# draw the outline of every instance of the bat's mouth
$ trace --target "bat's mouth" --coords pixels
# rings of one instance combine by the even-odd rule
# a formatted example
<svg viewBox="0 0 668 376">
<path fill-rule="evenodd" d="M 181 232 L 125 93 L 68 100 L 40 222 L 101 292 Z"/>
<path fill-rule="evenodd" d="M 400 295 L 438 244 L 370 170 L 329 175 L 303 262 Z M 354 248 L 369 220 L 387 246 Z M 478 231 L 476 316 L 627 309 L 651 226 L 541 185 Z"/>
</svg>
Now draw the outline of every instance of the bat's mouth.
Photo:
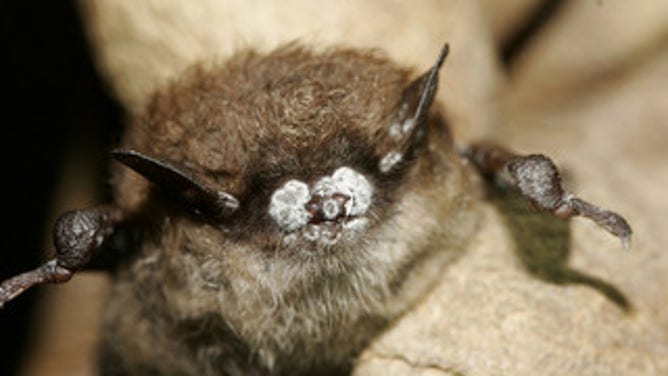
<svg viewBox="0 0 668 376">
<path fill-rule="evenodd" d="M 358 233 L 366 228 L 368 223 L 368 219 L 364 217 L 352 217 L 337 221 L 326 221 L 310 223 L 303 227 L 299 232 L 302 238 L 308 241 L 330 245 L 336 244 L 341 240 L 352 240 Z"/>
<path fill-rule="evenodd" d="M 285 240 L 294 240 L 297 235 L 308 241 L 330 244 L 334 244 L 342 239 L 352 237 L 367 226 L 368 220 L 365 216 L 371 204 L 373 192 L 373 188 L 365 176 L 348 167 L 341 167 L 328 176 L 324 176 L 311 185 L 298 180 L 289 180 L 272 194 L 268 213 L 286 234 Z"/>
</svg>

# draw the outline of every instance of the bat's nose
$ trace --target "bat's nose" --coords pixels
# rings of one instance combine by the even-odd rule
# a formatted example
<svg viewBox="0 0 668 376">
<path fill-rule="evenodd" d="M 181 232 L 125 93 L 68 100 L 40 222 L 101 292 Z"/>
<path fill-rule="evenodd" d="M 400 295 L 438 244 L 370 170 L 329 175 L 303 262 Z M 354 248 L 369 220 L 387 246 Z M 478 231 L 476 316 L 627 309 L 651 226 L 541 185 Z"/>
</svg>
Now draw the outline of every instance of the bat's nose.
<svg viewBox="0 0 668 376">
<path fill-rule="evenodd" d="M 314 195 L 305 206 L 307 212 L 309 213 L 310 217 L 309 223 L 318 223 L 326 221 L 330 221 L 334 222 L 347 216 L 346 209 L 346 204 L 351 198 L 349 195 L 338 192 L 337 193 L 325 195 Z"/>
</svg>

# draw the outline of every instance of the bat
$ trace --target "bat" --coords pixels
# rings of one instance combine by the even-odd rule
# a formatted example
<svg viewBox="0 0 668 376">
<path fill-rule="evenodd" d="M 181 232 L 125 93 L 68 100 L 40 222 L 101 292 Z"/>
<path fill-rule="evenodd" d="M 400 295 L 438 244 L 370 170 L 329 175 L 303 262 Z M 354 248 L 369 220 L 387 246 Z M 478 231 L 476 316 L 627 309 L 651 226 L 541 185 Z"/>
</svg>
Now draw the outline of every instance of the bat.
<svg viewBox="0 0 668 376">
<path fill-rule="evenodd" d="M 484 182 L 480 175 L 517 189 L 536 209 L 549 211 L 560 217 L 586 216 L 628 245 L 632 231 L 621 215 L 598 207 L 564 190 L 554 161 L 541 154 L 521 156 L 488 141 L 457 149 L 443 112 L 434 104 L 441 68 L 450 49 L 446 43 L 432 67 L 418 76 L 377 51 L 342 48 L 315 50 L 293 43 L 266 53 L 243 50 L 219 66 L 196 65 L 178 79 L 156 92 L 143 114 L 135 120 L 115 152 L 113 204 L 63 213 L 54 226 L 55 257 L 36 269 L 9 279 L 0 284 L 0 307 L 35 284 L 67 282 L 77 271 L 106 259 L 116 280 L 107 309 L 99 366 L 104 375 L 145 374 L 173 375 L 336 374 L 348 372 L 362 348 L 416 303 L 434 285 L 445 266 L 460 254 L 477 227 Z"/>
</svg>

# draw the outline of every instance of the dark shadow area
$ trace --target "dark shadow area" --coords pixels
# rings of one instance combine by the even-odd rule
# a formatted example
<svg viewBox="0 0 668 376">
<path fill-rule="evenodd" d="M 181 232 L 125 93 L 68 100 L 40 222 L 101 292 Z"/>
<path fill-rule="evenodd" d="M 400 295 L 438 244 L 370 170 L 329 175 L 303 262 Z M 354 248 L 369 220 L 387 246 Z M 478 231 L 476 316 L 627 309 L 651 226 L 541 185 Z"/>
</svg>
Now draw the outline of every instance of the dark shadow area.
<svg viewBox="0 0 668 376">
<path fill-rule="evenodd" d="M 507 40 L 501 47 L 501 59 L 505 67 L 511 66 L 514 60 L 524 49 L 532 37 L 550 21 L 567 2 L 569 0 L 543 0 L 541 4 L 535 7 L 535 10 L 527 17 L 525 21 Z"/>
<path fill-rule="evenodd" d="M 0 18 L 0 43 L 3 52 L 0 61 L 2 100 L 2 126 L 1 148 L 3 165 L 2 192 L 2 205 L 4 222 L 0 246 L 0 280 L 37 266 L 50 249 L 44 249 L 43 233 L 52 224 L 44 222 L 52 206 L 53 195 L 64 183 L 60 175 L 65 155 L 73 155 L 72 150 L 88 158 L 98 166 L 96 180 L 102 201 L 108 196 L 108 150 L 116 141 L 120 132 L 121 116 L 119 107 L 107 94 L 93 65 L 90 52 L 73 1 L 58 1 L 30 2 L 16 0 L 4 1 Z M 39 287 L 16 299 L 0 311 L 0 375 L 14 375 L 30 338 L 33 311 L 39 292 Z"/>
<path fill-rule="evenodd" d="M 569 221 L 558 218 L 549 213 L 532 210 L 525 199 L 514 190 L 499 188 L 490 188 L 488 194 L 492 203 L 497 208 L 513 238 L 515 245 L 516 255 L 526 270 L 533 276 L 547 282 L 561 285 L 574 284 L 580 284 L 590 287 L 602 294 L 621 309 L 629 314 L 632 310 L 632 304 L 622 292 L 612 284 L 602 279 L 571 268 L 568 264 L 571 237 Z"/>
</svg>

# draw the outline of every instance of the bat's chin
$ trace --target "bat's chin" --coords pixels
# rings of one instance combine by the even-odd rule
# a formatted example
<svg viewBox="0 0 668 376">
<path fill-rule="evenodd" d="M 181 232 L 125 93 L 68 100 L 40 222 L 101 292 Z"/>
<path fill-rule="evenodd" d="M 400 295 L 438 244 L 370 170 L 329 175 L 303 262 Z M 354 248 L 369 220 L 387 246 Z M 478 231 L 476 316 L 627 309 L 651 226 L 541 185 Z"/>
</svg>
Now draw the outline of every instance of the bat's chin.
<svg viewBox="0 0 668 376">
<path fill-rule="evenodd" d="M 367 229 L 369 222 L 367 218 L 363 216 L 355 216 L 333 221 L 326 220 L 310 222 L 298 230 L 285 234 L 283 240 L 285 244 L 292 244 L 296 242 L 304 242 L 313 245 L 333 246 L 340 243 L 353 241 L 362 233 Z"/>
</svg>

